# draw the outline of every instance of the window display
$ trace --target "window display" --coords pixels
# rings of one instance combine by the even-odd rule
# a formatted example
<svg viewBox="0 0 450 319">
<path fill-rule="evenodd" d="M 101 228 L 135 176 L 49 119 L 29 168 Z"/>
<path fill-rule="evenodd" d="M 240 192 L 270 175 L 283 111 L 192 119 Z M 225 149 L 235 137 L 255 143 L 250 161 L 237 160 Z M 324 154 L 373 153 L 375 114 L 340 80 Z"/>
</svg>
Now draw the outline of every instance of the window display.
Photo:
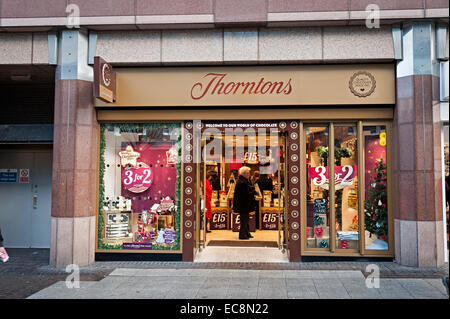
<svg viewBox="0 0 450 319">
<path fill-rule="evenodd" d="M 363 130 L 364 140 L 364 159 L 365 173 L 364 171 L 365 189 L 364 214 L 365 218 L 364 222 L 365 226 L 365 250 L 388 250 L 388 202 L 387 179 L 387 168 L 386 151 L 387 139 L 386 126 L 364 126 Z"/>
<path fill-rule="evenodd" d="M 180 250 L 180 227 L 181 127 L 180 123 L 147 123 L 143 124 L 101 124 L 100 161 L 100 178 L 98 228 L 98 250 L 139 250 L 143 251 L 166 250 Z"/>
<path fill-rule="evenodd" d="M 306 207 L 305 248 L 311 252 L 319 250 L 346 255 L 362 253 L 376 250 L 385 253 L 389 253 L 389 235 L 388 192 L 387 149 L 388 129 L 387 125 L 371 126 L 357 123 L 352 124 L 331 123 L 319 125 L 305 125 L 304 130 L 306 141 L 306 164 L 307 172 L 306 187 Z M 329 161 L 332 156 L 334 160 L 334 195 L 330 191 L 330 180 L 329 176 L 330 168 Z M 333 156 L 329 154 L 329 148 L 334 149 Z M 333 134 L 328 134 L 331 127 Z"/>
</svg>

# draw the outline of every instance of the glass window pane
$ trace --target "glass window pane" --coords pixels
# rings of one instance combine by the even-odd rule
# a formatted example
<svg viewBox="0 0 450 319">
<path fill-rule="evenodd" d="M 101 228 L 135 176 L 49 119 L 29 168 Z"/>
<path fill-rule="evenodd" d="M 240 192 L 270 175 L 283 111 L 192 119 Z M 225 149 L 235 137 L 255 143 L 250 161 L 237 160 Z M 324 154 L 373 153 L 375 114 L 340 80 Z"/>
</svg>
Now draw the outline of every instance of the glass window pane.
<svg viewBox="0 0 450 319">
<path fill-rule="evenodd" d="M 386 147 L 387 143 L 386 130 L 386 126 L 364 126 L 363 130 L 364 142 L 364 160 L 365 170 L 364 174 L 365 192 L 364 197 L 365 250 L 388 250 L 388 204 L 387 181 L 387 174 Z"/>
<path fill-rule="evenodd" d="M 359 249 L 358 197 L 358 168 L 357 139 L 357 130 L 356 126 L 335 126 L 334 136 L 335 170 L 335 210 L 336 232 L 336 249 Z"/>
<path fill-rule="evenodd" d="M 307 203 L 307 227 L 306 232 L 307 236 L 307 248 L 325 248 L 329 249 L 329 200 L 328 194 L 329 190 L 328 169 L 328 158 L 327 154 L 329 137 L 328 136 L 328 127 L 324 126 L 306 126 L 306 144 L 307 186 L 306 197 Z"/>
<path fill-rule="evenodd" d="M 129 124 L 101 124 L 100 163 L 100 177 L 98 231 L 98 249 L 138 250 L 142 251 L 157 250 L 180 250 L 180 183 L 181 125 L 177 123 L 167 123 Z"/>
</svg>

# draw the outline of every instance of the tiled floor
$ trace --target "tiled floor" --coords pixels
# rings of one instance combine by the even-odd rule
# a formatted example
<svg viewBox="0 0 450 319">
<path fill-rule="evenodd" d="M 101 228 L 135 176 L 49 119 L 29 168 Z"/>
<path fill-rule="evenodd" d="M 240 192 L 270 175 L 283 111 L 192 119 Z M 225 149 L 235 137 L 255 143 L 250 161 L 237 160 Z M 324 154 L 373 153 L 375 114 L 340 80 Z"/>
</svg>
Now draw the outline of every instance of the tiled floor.
<svg viewBox="0 0 450 319">
<path fill-rule="evenodd" d="M 210 232 L 212 233 L 207 233 L 206 239 L 206 243 L 212 240 L 227 240 L 239 241 L 238 237 L 239 233 L 238 232 L 234 232 L 230 230 L 214 230 Z M 278 242 L 278 232 L 271 230 L 258 230 L 251 233 L 254 238 L 248 240 L 250 241 L 269 241 Z"/>
<path fill-rule="evenodd" d="M 254 262 L 277 263 L 288 263 L 289 261 L 286 253 L 283 254 L 281 250 L 277 248 L 261 247 L 230 247 L 210 246 L 206 245 L 206 247 L 196 254 L 195 262 Z M 207 234 L 207 244 L 212 240 L 216 240 L 239 241 L 237 232 L 233 232 L 230 230 L 217 230 Z M 278 238 L 278 232 L 267 230 L 265 231 L 259 230 L 251 234 L 254 238 L 241 242 L 245 243 L 251 241 L 268 241 L 277 242 Z"/>
<path fill-rule="evenodd" d="M 207 247 L 196 255 L 194 262 L 255 262 L 274 263 L 289 263 L 287 253 L 283 253 L 277 248 L 244 247 L 214 247 Z"/>
</svg>

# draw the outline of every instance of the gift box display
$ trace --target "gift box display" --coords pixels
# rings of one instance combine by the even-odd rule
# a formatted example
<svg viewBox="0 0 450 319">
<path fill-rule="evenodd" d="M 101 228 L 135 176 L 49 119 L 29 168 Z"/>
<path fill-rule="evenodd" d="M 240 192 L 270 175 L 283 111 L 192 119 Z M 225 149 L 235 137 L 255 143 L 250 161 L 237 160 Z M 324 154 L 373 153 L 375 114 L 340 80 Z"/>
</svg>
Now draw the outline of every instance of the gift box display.
<svg viewBox="0 0 450 319">
<path fill-rule="evenodd" d="M 316 246 L 316 239 L 314 238 L 307 238 L 307 248 L 315 248 Z"/>
<path fill-rule="evenodd" d="M 322 226 L 327 225 L 327 215 L 325 214 L 316 214 L 318 213 L 314 214 L 314 226 Z"/>
<path fill-rule="evenodd" d="M 329 237 L 324 237 L 320 238 L 315 238 L 316 240 L 316 248 L 329 248 Z"/>
<path fill-rule="evenodd" d="M 322 226 L 318 226 L 320 227 L 314 227 L 314 235 L 316 238 L 329 237 L 329 228 L 328 226 L 324 227 Z"/>
<path fill-rule="evenodd" d="M 227 197 L 227 191 L 219 191 L 220 203 L 220 207 L 226 207 L 228 206 Z"/>
<path fill-rule="evenodd" d="M 306 230 L 307 238 L 314 238 L 314 236 L 313 227 L 307 227 Z"/>
<path fill-rule="evenodd" d="M 266 207 L 271 207 L 272 197 L 272 192 L 270 191 L 264 191 L 263 194 L 263 206 Z"/>
<path fill-rule="evenodd" d="M 278 198 L 275 198 L 274 201 L 274 207 L 276 207 L 280 206 L 282 209 L 283 205 L 283 200 L 282 198 L 280 202 Z"/>
<path fill-rule="evenodd" d="M 358 249 L 358 240 L 342 240 L 338 239 L 337 245 L 339 249 Z"/>
</svg>

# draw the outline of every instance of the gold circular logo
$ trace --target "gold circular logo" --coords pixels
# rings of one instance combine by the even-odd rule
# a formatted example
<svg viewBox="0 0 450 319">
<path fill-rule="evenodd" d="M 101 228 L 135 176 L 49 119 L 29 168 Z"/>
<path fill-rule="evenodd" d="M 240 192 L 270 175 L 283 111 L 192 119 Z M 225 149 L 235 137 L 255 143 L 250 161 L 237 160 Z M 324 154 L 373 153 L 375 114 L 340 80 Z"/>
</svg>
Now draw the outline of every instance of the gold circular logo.
<svg viewBox="0 0 450 319">
<path fill-rule="evenodd" d="M 359 97 L 365 97 L 369 96 L 374 92 L 376 85 L 375 79 L 372 74 L 366 71 L 360 71 L 355 73 L 354 73 L 349 82 L 349 88 L 353 94 Z"/>
</svg>

